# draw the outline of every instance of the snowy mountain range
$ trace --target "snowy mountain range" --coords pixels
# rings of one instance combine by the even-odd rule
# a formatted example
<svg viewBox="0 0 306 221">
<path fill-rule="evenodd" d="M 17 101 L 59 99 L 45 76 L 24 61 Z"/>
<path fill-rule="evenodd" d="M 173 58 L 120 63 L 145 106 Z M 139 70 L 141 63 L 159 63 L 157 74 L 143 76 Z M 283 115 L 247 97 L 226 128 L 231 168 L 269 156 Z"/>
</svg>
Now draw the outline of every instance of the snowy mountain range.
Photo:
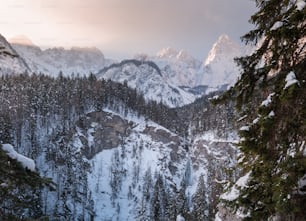
<svg viewBox="0 0 306 221">
<path fill-rule="evenodd" d="M 233 60 L 236 57 L 243 56 L 245 49 L 233 41 L 226 35 L 221 35 L 212 47 L 207 57 L 204 61 L 200 61 L 193 57 L 185 50 L 177 51 L 171 48 L 166 48 L 159 51 L 156 56 L 148 57 L 148 59 L 153 61 L 161 68 L 162 72 L 169 82 L 177 86 L 194 87 L 204 85 L 208 87 L 212 90 L 216 90 L 223 85 L 233 85 L 239 76 L 239 71 Z"/>
<path fill-rule="evenodd" d="M 171 107 L 176 107 L 185 105 L 193 102 L 198 97 L 211 92 L 220 90 L 224 90 L 235 83 L 239 75 L 239 70 L 234 62 L 234 58 L 241 56 L 245 53 L 243 48 L 236 44 L 226 35 L 222 35 L 212 47 L 206 60 L 202 62 L 194 58 L 186 50 L 177 51 L 171 48 L 166 48 L 161 50 L 154 56 L 150 56 L 142 54 L 136 55 L 134 60 L 127 60 L 108 67 L 103 69 L 98 73 L 98 77 L 108 79 L 123 83 L 125 80 L 129 86 L 137 89 L 140 93 L 144 94 L 147 99 L 152 99 L 158 102 L 161 102 Z M 158 66 L 154 70 L 154 66 Z"/>
<path fill-rule="evenodd" d="M 245 54 L 244 49 L 234 42 L 226 35 L 222 35 L 215 43 L 204 61 L 200 61 L 190 55 L 187 51 L 183 50 L 178 51 L 172 48 L 165 48 L 161 50 L 154 56 L 144 55 L 136 55 L 133 62 L 126 62 L 128 60 L 117 63 L 113 60 L 105 58 L 101 51 L 96 48 L 79 48 L 75 47 L 70 49 L 58 48 L 52 48 L 43 50 L 34 44 L 26 36 L 21 36 L 11 39 L 11 49 L 17 52 L 25 65 L 23 69 L 31 72 L 49 74 L 47 75 L 56 76 L 61 72 L 65 75 L 87 75 L 90 73 L 96 73 L 99 78 L 109 79 L 123 83 L 125 80 L 129 86 L 144 94 L 146 99 L 161 102 L 171 107 L 176 107 L 185 105 L 191 103 L 198 97 L 211 92 L 226 89 L 229 85 L 233 85 L 239 75 L 239 71 L 232 58 Z M 111 65 L 114 63 L 118 65 Z"/>
<path fill-rule="evenodd" d="M 96 48 L 87 48 L 73 47 L 70 49 L 65 49 L 61 47 L 55 48 L 51 48 L 43 50 L 39 47 L 33 44 L 31 40 L 24 36 L 19 36 L 9 40 L 12 46 L 16 51 L 25 61 L 28 65 L 31 71 L 31 72 L 47 74 L 53 76 L 58 76 L 59 72 L 63 72 L 63 75 L 69 76 L 73 74 L 75 75 L 79 74 L 81 76 L 88 75 L 96 72 L 106 65 L 110 63 L 110 60 L 106 60 L 102 52 Z"/>
</svg>

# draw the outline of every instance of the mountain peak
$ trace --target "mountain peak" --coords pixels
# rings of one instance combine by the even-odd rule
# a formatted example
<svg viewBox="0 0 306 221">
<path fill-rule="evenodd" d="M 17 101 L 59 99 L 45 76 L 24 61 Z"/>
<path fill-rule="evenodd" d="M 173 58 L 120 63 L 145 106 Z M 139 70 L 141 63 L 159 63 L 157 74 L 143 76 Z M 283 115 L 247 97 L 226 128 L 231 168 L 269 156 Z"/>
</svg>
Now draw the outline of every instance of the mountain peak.
<svg viewBox="0 0 306 221">
<path fill-rule="evenodd" d="M 220 35 L 217 41 L 218 42 L 224 42 L 231 41 L 230 37 L 226 34 L 221 34 L 223 35 Z"/>
<path fill-rule="evenodd" d="M 233 57 L 238 56 L 240 55 L 241 51 L 241 49 L 239 45 L 233 41 L 232 41 L 228 35 L 224 34 L 223 33 L 213 45 L 204 63 L 206 65 L 208 65 L 219 58 L 224 59 L 229 56 L 232 57 L 231 55 L 233 55 Z"/>
<path fill-rule="evenodd" d="M 170 47 L 167 47 L 162 49 L 157 53 L 157 57 L 162 58 L 174 58 L 178 55 L 178 51 Z"/>
<path fill-rule="evenodd" d="M 16 36 L 15 36 L 9 39 L 8 41 L 12 44 L 16 44 L 30 46 L 35 46 L 34 44 L 27 36 L 23 35 L 18 35 Z"/>
</svg>

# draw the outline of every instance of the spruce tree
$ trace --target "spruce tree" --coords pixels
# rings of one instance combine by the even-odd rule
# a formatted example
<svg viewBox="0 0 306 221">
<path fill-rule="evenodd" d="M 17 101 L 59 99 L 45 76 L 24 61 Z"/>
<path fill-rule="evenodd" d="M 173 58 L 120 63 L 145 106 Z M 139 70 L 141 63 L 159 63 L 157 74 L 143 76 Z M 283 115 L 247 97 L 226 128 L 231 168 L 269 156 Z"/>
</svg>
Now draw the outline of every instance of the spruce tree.
<svg viewBox="0 0 306 221">
<path fill-rule="evenodd" d="M 206 192 L 205 185 L 204 176 L 202 173 L 201 175 L 199 178 L 199 179 L 196 191 L 193 197 L 193 204 L 194 206 L 193 211 L 193 215 L 196 220 L 208 220 L 208 215 L 207 217 L 208 212 L 208 208 L 206 196 Z"/>
<path fill-rule="evenodd" d="M 21 163 L 16 160 L 9 157 L 6 152 L 2 150 L 2 144 L 0 144 L 0 212 L 0 220 L 25 220 L 28 218 L 39 218 L 43 216 L 40 201 L 40 193 L 44 187 L 47 187 L 53 189 L 53 184 L 51 180 L 46 178 L 42 178 L 37 172 L 34 172 L 24 168 Z"/>
<path fill-rule="evenodd" d="M 240 164 L 244 173 L 251 172 L 245 186 L 241 187 L 238 196 L 224 202 L 232 207 L 234 211 L 242 211 L 245 220 L 266 220 L 270 219 L 285 220 L 304 220 L 306 216 L 306 144 L 306 59 L 306 4 L 304 0 L 255 0 L 258 10 L 249 21 L 255 25 L 255 28 L 241 38 L 247 43 L 252 43 L 258 47 L 251 55 L 235 59 L 242 70 L 241 77 L 234 86 L 216 101 L 224 101 L 234 98 L 238 109 L 243 119 L 244 126 L 239 130 L 241 139 L 239 145 L 242 152 Z"/>
</svg>

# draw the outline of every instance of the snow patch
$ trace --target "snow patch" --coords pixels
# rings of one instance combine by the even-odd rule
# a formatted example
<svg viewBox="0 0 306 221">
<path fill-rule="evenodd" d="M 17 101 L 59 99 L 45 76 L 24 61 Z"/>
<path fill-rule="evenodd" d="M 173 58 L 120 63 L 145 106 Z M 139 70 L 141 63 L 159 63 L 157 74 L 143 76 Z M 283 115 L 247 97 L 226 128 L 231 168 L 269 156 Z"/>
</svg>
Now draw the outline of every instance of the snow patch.
<svg viewBox="0 0 306 221">
<path fill-rule="evenodd" d="M 222 220 L 219 215 L 219 212 L 217 212 L 215 216 L 215 220 L 213 221 L 222 221 Z"/>
<path fill-rule="evenodd" d="M 297 10 L 301 11 L 302 10 L 303 10 L 306 4 L 306 2 L 303 0 L 297 0 L 296 4 Z"/>
<path fill-rule="evenodd" d="M 254 119 L 252 123 L 255 124 L 257 124 L 259 122 L 260 118 L 258 117 Z"/>
<path fill-rule="evenodd" d="M 34 172 L 35 170 L 35 165 L 34 160 L 31 159 L 20 154 L 16 152 L 11 144 L 3 144 L 2 147 L 2 149 L 6 152 L 9 157 L 16 160 L 21 163 L 21 164 L 23 167 L 28 169 Z"/>
<path fill-rule="evenodd" d="M 243 126 L 238 130 L 241 131 L 249 131 L 249 126 Z"/>
<path fill-rule="evenodd" d="M 284 90 L 291 86 L 292 85 L 298 83 L 298 79 L 297 81 L 296 76 L 294 72 L 292 70 L 291 73 L 290 71 L 286 77 L 285 82 L 286 80 L 286 86 L 285 84 Z"/>
<path fill-rule="evenodd" d="M 274 118 L 275 114 L 273 110 L 269 113 L 268 117 L 272 118 L 273 116 Z"/>
<path fill-rule="evenodd" d="M 283 26 L 283 22 L 279 21 L 275 22 L 273 26 L 272 26 L 270 30 L 272 31 L 278 29 Z"/>
<path fill-rule="evenodd" d="M 181 215 L 179 214 L 176 219 L 176 221 L 185 221 L 185 218 Z"/>
<path fill-rule="evenodd" d="M 240 193 L 240 190 L 246 187 L 249 179 L 250 177 L 251 171 L 242 177 L 240 177 L 231 189 L 227 192 L 221 195 L 220 198 L 224 200 L 231 201 L 236 200 L 238 197 Z"/>
<path fill-rule="evenodd" d="M 266 101 L 265 99 L 261 104 L 261 106 L 267 106 L 272 102 L 272 98 L 275 94 L 276 93 L 272 93 L 270 94 L 269 94 L 267 98 L 266 97 Z"/>
</svg>

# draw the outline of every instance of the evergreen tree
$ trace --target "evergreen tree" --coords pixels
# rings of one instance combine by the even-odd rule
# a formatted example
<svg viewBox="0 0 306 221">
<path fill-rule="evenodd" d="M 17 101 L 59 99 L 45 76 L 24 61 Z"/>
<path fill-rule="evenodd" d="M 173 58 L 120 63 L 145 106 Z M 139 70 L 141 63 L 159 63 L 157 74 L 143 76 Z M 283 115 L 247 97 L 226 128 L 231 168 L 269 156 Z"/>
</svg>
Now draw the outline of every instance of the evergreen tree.
<svg viewBox="0 0 306 221">
<path fill-rule="evenodd" d="M 164 181 L 163 177 L 159 174 L 158 175 L 156 182 L 154 186 L 154 190 L 152 198 L 151 207 L 151 218 L 152 220 L 161 221 L 167 220 L 166 213 L 166 211 L 165 211 L 168 205 L 166 192 L 165 188 Z"/>
<path fill-rule="evenodd" d="M 202 174 L 199 178 L 199 179 L 196 192 L 193 197 L 193 204 L 194 206 L 193 211 L 193 215 L 196 220 L 208 220 L 208 215 L 207 217 L 208 211 L 208 206 L 206 200 L 206 192 L 205 188 L 204 175 Z"/>
<path fill-rule="evenodd" d="M 37 218 L 42 217 L 43 213 L 41 210 L 40 197 L 40 192 L 43 188 L 47 186 L 51 187 L 51 183 L 50 179 L 40 177 L 38 173 L 29 170 L 24 168 L 18 161 L 9 157 L 6 152 L 2 150 L 2 145 L 0 144 L 0 211 L 0 216 L 1 220 L 24 220 L 27 218 Z"/>
<path fill-rule="evenodd" d="M 241 140 L 239 146 L 242 152 L 241 165 L 244 173 L 251 172 L 247 185 L 243 187 L 237 199 L 226 203 L 236 209 L 241 209 L 246 215 L 245 220 L 265 220 L 277 218 L 279 220 L 304 220 L 306 216 L 306 206 L 305 184 L 306 166 L 305 142 L 306 138 L 306 59 L 306 11 L 305 0 L 255 0 L 258 10 L 249 20 L 255 25 L 254 29 L 241 38 L 247 43 L 253 42 L 259 46 L 251 55 L 236 59 L 242 70 L 241 77 L 233 87 L 219 99 L 219 102 L 234 97 L 240 114 L 244 116 L 245 126 L 240 129 Z"/>
</svg>

